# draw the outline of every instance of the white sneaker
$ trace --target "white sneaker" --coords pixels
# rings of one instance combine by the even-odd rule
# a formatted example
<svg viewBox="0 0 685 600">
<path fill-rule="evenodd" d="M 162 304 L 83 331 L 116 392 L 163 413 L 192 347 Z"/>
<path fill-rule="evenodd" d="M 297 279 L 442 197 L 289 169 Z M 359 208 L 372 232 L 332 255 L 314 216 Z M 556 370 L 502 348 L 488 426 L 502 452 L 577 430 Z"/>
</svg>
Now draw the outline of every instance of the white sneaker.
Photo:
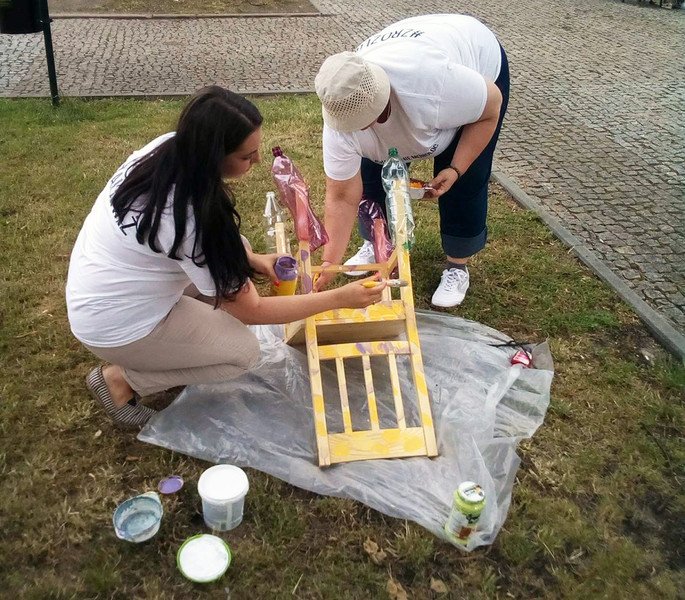
<svg viewBox="0 0 685 600">
<path fill-rule="evenodd" d="M 375 255 L 372 242 L 365 240 L 362 246 L 358 249 L 357 253 L 345 262 L 343 265 L 352 266 L 375 263 Z M 366 275 L 368 271 L 352 271 L 348 272 L 345 272 L 345 275 L 356 277 Z"/>
<path fill-rule="evenodd" d="M 440 284 L 434 293 L 431 301 L 432 305 L 445 308 L 456 306 L 462 303 L 469 286 L 469 271 L 456 268 L 450 268 L 443 271 Z"/>
</svg>

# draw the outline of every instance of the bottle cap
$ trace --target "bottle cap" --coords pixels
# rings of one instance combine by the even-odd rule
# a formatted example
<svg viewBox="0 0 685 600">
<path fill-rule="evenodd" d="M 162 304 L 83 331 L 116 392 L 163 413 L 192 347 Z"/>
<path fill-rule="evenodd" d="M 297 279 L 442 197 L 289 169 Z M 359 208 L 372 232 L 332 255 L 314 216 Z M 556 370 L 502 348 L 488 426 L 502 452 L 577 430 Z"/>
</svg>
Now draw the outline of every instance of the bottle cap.
<svg viewBox="0 0 685 600">
<path fill-rule="evenodd" d="M 455 494 L 463 501 L 470 504 L 479 504 L 485 500 L 485 495 L 484 491 L 480 485 L 470 481 L 466 481 L 459 485 Z"/>
</svg>

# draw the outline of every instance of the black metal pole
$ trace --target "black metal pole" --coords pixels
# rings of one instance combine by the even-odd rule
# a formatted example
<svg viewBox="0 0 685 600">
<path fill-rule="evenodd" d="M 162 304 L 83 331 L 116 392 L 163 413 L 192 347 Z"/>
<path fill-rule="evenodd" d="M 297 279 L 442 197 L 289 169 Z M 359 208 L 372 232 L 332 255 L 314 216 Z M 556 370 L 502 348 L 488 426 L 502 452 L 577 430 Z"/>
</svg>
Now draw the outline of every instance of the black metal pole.
<svg viewBox="0 0 685 600">
<path fill-rule="evenodd" d="M 47 0 L 38 0 L 40 13 L 40 19 L 43 29 L 49 79 L 52 102 L 53 106 L 59 106 L 60 99 L 58 91 L 51 32 L 50 19 L 49 14 Z"/>
</svg>

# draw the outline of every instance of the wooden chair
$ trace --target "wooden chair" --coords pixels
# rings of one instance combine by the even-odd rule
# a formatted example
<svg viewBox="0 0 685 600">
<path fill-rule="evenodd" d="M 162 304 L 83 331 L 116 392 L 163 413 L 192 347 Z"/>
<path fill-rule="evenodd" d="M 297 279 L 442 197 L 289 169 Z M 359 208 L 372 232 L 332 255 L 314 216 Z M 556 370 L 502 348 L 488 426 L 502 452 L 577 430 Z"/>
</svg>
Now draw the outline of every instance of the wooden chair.
<svg viewBox="0 0 685 600">
<path fill-rule="evenodd" d="M 300 293 L 312 293 L 314 275 L 321 272 L 378 271 L 385 280 L 398 267 L 399 278 L 409 284 L 399 289 L 399 298 L 393 299 L 390 287 L 384 289 L 382 301 L 363 309 L 342 309 L 323 312 L 304 320 L 286 324 L 285 341 L 292 345 L 305 344 L 309 368 L 319 465 L 326 466 L 336 463 L 369 459 L 437 455 L 437 448 L 416 322 L 406 229 L 398 226 L 395 250 L 387 262 L 350 267 L 341 265 L 312 266 L 309 241 L 300 240 L 297 255 L 300 277 Z M 389 370 L 397 427 L 381 428 L 370 360 L 375 356 L 386 357 Z M 345 367 L 351 360 L 361 360 L 366 390 L 370 429 L 353 429 Z M 324 398 L 321 370 L 321 361 L 335 362 L 344 431 L 329 434 L 326 419 L 326 404 L 331 398 Z M 408 355 L 418 407 L 419 426 L 407 426 L 397 363 L 397 355 Z M 280 251 L 287 251 L 283 228 L 276 236 Z M 398 223 L 404 223 L 404 204 L 398 195 Z M 395 180 L 394 194 L 400 194 L 404 183 Z"/>
</svg>

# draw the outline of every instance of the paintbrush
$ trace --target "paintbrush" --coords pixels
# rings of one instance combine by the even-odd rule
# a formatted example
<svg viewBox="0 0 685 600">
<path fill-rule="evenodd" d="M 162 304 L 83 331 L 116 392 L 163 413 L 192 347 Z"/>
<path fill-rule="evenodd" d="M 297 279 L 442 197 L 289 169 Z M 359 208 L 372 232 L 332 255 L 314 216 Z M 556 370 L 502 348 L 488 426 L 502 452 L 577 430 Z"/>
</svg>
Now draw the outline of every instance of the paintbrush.
<svg viewBox="0 0 685 600">
<path fill-rule="evenodd" d="M 389 287 L 399 288 L 408 286 L 408 282 L 404 280 L 400 279 L 386 279 L 382 280 L 372 281 L 363 282 L 362 285 L 367 288 L 371 288 L 382 283 L 384 283 Z"/>
</svg>

